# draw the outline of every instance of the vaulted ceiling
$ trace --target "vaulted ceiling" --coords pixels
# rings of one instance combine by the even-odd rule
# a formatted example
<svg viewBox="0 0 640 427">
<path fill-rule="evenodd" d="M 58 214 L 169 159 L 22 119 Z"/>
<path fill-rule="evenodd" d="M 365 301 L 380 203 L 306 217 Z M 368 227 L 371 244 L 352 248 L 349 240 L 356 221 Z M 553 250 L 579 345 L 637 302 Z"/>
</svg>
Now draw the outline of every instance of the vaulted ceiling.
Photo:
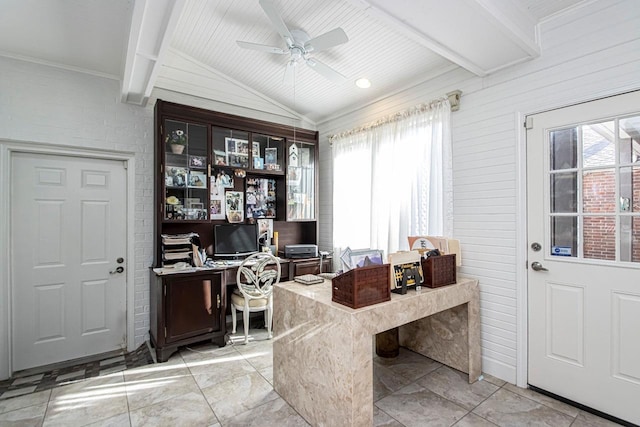
<svg viewBox="0 0 640 427">
<path fill-rule="evenodd" d="M 214 99 L 220 91 L 215 82 L 223 81 L 295 115 L 302 116 L 315 123 L 364 105 L 389 94 L 419 84 L 459 66 L 480 77 L 541 55 L 536 24 L 552 15 L 580 4 L 586 0 L 447 0 L 268 0 L 289 30 L 302 29 L 312 38 L 338 27 L 343 29 L 349 40 L 345 43 L 308 55 L 345 76 L 342 82 L 331 81 L 301 61 L 296 65 L 293 83 L 282 80 L 290 58 L 285 42 L 257 0 L 3 0 L 0 4 L 0 55 L 37 62 L 118 79 L 122 82 L 122 101 L 144 104 L 154 86 Z M 285 49 L 287 55 L 239 48 L 237 40 Z M 353 83 L 363 76 L 371 81 L 370 89 L 360 89 Z"/>
</svg>

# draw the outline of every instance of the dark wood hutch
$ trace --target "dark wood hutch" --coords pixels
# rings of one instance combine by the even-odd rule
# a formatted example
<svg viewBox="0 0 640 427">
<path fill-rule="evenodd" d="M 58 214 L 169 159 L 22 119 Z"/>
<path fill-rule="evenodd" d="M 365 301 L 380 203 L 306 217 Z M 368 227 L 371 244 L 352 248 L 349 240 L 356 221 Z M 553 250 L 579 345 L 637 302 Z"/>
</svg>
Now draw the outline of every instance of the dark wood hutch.
<svg viewBox="0 0 640 427">
<path fill-rule="evenodd" d="M 224 194 L 229 190 L 247 195 L 248 180 L 265 180 L 271 190 L 275 185 L 275 197 L 267 211 L 250 211 L 247 198 L 244 199 L 244 222 L 251 222 L 264 217 L 273 219 L 273 231 L 278 233 L 278 250 L 289 244 L 317 244 L 318 180 L 318 132 L 164 101 L 158 99 L 155 106 L 155 197 L 154 268 L 168 264 L 162 242 L 162 235 L 197 233 L 209 257 L 214 255 L 214 225 L 226 223 Z M 209 339 L 224 345 L 227 285 L 235 284 L 235 268 L 161 275 L 151 272 L 150 311 L 150 335 L 159 361 L 165 361 L 179 346 Z M 299 274 L 318 273 L 319 260 L 284 260 L 282 264 L 283 280 Z M 220 188 L 216 183 L 216 175 L 225 175 L 233 180 L 220 195 Z"/>
</svg>

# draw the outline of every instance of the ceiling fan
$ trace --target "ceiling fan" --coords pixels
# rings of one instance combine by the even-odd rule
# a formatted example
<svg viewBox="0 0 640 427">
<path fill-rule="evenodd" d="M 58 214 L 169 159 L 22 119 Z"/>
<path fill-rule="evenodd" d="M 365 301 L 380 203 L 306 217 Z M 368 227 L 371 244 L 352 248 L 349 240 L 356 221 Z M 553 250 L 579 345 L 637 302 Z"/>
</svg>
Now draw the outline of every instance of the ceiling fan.
<svg viewBox="0 0 640 427">
<path fill-rule="evenodd" d="M 278 54 L 289 54 L 290 58 L 285 71 L 284 82 L 292 82 L 294 75 L 294 69 L 299 61 L 303 61 L 313 70 L 333 82 L 340 83 L 346 80 L 345 76 L 322 62 L 310 56 L 311 52 L 317 52 L 334 47 L 347 42 L 348 38 L 345 32 L 339 27 L 316 37 L 312 38 L 304 31 L 297 29 L 289 30 L 271 0 L 262 0 L 258 2 L 276 30 L 286 42 L 287 49 L 244 41 L 236 42 L 242 48 Z"/>
</svg>

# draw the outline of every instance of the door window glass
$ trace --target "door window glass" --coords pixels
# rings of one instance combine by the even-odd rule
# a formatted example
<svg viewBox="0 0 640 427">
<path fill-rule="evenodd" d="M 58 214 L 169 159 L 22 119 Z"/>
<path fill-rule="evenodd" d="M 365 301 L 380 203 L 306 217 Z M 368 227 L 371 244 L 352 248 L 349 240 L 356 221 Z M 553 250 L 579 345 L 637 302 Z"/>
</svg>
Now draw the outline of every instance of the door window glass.
<svg viewBox="0 0 640 427">
<path fill-rule="evenodd" d="M 567 172 L 565 173 L 557 173 L 551 175 L 551 212 L 556 213 L 577 213 L 577 176 L 576 172 Z"/>
<path fill-rule="evenodd" d="M 550 255 L 609 261 L 640 262 L 640 115 L 566 127 L 549 131 L 549 211 Z"/>
<path fill-rule="evenodd" d="M 580 126 L 577 129 L 581 132 L 582 146 L 583 167 L 609 166 L 615 163 L 615 129 L 613 121 Z"/>
<path fill-rule="evenodd" d="M 585 171 L 582 176 L 583 212 L 588 213 L 615 213 L 616 188 L 615 169 L 599 169 Z"/>
</svg>

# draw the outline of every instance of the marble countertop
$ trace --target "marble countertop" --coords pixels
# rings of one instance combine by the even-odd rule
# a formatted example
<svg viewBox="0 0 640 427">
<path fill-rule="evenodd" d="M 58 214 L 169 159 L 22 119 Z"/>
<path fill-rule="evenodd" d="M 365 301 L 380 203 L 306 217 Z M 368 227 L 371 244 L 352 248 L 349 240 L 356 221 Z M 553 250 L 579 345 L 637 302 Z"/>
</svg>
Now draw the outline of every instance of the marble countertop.
<svg viewBox="0 0 640 427">
<path fill-rule="evenodd" d="M 346 315 L 351 317 L 366 328 L 368 332 L 374 334 L 430 315 L 451 307 L 463 304 L 471 300 L 478 286 L 477 280 L 459 278 L 458 283 L 437 288 L 422 287 L 421 290 L 410 290 L 404 295 L 391 293 L 391 300 L 356 309 L 337 303 L 332 301 L 331 281 L 326 279 L 323 283 L 312 285 L 304 285 L 293 281 L 280 283 L 275 286 L 280 290 L 288 292 L 325 307 L 336 316 Z"/>
</svg>

